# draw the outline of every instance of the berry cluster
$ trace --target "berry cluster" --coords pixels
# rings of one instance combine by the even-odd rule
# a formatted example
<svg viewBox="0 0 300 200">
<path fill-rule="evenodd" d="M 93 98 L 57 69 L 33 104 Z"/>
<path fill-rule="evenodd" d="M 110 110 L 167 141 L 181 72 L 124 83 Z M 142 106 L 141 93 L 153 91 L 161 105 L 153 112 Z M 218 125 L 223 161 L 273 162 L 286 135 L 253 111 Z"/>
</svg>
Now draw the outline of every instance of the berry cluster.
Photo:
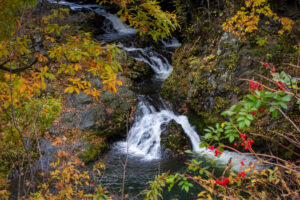
<svg viewBox="0 0 300 200">
<path fill-rule="evenodd" d="M 227 177 L 220 180 L 218 178 L 216 181 L 216 184 L 226 186 L 229 182 L 229 178 Z"/>
<path fill-rule="evenodd" d="M 215 149 L 214 145 L 212 145 L 208 147 L 208 149 L 215 152 L 214 156 L 217 157 L 219 156 L 217 155 L 222 155 L 222 153 L 219 149 L 218 151 L 218 148 Z"/>
<path fill-rule="evenodd" d="M 240 133 L 240 135 L 242 142 L 240 145 L 242 147 L 244 147 L 244 150 L 247 150 L 252 148 L 252 145 L 254 141 L 252 139 L 248 140 L 246 140 L 246 134 L 242 133 Z M 239 145 L 236 143 L 234 143 L 234 146 L 236 147 Z M 242 162 L 241 163 L 242 165 Z"/>
<path fill-rule="evenodd" d="M 246 172 L 242 171 L 244 172 L 239 172 L 238 175 L 242 177 L 240 178 L 244 178 L 246 176 Z"/>
</svg>

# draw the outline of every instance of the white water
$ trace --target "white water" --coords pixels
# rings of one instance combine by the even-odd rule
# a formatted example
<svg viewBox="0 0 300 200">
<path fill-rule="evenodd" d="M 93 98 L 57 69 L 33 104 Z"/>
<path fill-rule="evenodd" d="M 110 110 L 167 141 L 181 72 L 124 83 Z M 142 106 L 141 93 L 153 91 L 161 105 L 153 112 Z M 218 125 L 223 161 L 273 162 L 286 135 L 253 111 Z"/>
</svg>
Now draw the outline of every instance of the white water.
<svg viewBox="0 0 300 200">
<path fill-rule="evenodd" d="M 103 16 L 111 22 L 115 32 L 119 34 L 130 35 L 135 34 L 138 32 L 136 30 L 126 25 L 117 15 L 107 12 L 104 7 L 101 6 L 96 4 L 88 4 L 80 5 L 75 3 L 64 1 L 59 1 L 58 3 L 63 6 L 67 6 L 72 10 L 79 10 L 86 9 L 94 12 L 102 16 Z M 55 0 L 48 0 L 48 2 L 55 4 L 58 2 Z"/>
<path fill-rule="evenodd" d="M 162 80 L 164 80 L 169 76 L 172 71 L 172 67 L 168 60 L 163 56 L 152 50 L 152 48 L 143 48 L 127 47 L 123 47 L 124 50 L 134 53 L 134 56 L 135 60 L 140 61 L 142 61 L 150 65 L 153 70 L 155 73 L 155 78 Z"/>
<path fill-rule="evenodd" d="M 242 169 L 240 162 L 242 159 L 246 166 L 256 161 L 252 157 L 246 156 L 242 156 L 234 152 L 226 151 L 218 158 L 214 156 L 214 152 L 205 148 L 200 148 L 200 139 L 194 127 L 189 122 L 187 117 L 183 115 L 176 115 L 165 106 L 161 110 L 157 111 L 145 98 L 140 98 L 137 108 L 137 113 L 133 126 L 130 130 L 127 142 L 119 142 L 116 144 L 118 148 L 122 149 L 124 153 L 128 153 L 146 160 L 159 159 L 161 158 L 161 151 L 160 140 L 164 125 L 168 124 L 172 120 L 181 125 L 185 133 L 189 138 L 192 145 L 193 151 L 199 153 L 207 155 L 216 161 L 216 163 L 225 165 L 232 159 L 234 167 L 232 168 L 238 171 Z M 131 47 L 127 48 L 122 48 L 130 52 L 134 52 L 133 55 L 136 60 L 148 63 L 152 68 L 156 74 L 154 78 L 164 81 L 169 76 L 172 71 L 172 67 L 166 58 L 149 48 L 144 49 Z M 165 101 L 162 98 L 161 101 Z"/>
<path fill-rule="evenodd" d="M 154 107 L 148 104 L 148 102 L 140 101 L 137 107 L 138 114 L 136 117 L 135 122 L 132 128 L 130 129 L 128 139 L 128 148 L 129 154 L 139 156 L 146 160 L 157 159 L 161 158 L 161 154 L 160 137 L 163 130 L 164 125 L 168 124 L 171 120 L 175 120 L 179 124 L 181 125 L 183 129 L 190 139 L 192 144 L 193 150 L 196 152 L 200 152 L 199 143 L 200 139 L 194 129 L 189 123 L 187 117 L 182 115 L 177 116 L 169 110 L 162 110 L 157 112 Z M 119 142 L 117 145 L 125 151 L 127 151 L 127 142 Z"/>
<path fill-rule="evenodd" d="M 181 42 L 180 44 L 179 42 L 176 38 L 172 38 L 170 39 L 169 39 L 165 41 L 161 41 L 165 48 L 177 48 L 181 46 Z"/>
<path fill-rule="evenodd" d="M 137 107 L 135 121 L 132 128 L 130 129 L 127 142 L 119 142 L 114 145 L 123 151 L 123 153 L 127 153 L 127 147 L 128 149 L 129 155 L 140 157 L 145 160 L 160 159 L 161 157 L 160 137 L 162 132 L 162 127 L 174 119 L 179 124 L 180 124 L 192 143 L 193 151 L 199 153 L 208 155 L 211 158 L 215 159 L 217 163 L 223 164 L 227 164 L 231 158 L 234 162 L 234 169 L 238 171 L 241 169 L 240 161 L 243 160 L 246 165 L 256 161 L 256 160 L 248 156 L 241 156 L 234 152 L 226 151 L 218 158 L 214 157 L 214 152 L 207 149 L 199 147 L 200 139 L 193 126 L 189 122 L 186 116 L 182 115 L 176 115 L 165 106 L 158 110 L 142 96 Z M 154 51 L 150 48 L 121 47 L 126 51 L 131 52 L 136 60 L 148 63 L 152 68 L 155 73 L 154 80 L 163 81 L 169 76 L 172 71 L 172 66 L 166 58 L 160 54 Z M 136 30 L 129 27 L 115 15 L 107 12 L 104 8 L 98 5 L 80 5 L 64 1 L 60 1 L 59 4 L 68 6 L 73 10 L 87 9 L 95 12 L 110 21 L 114 30 L 108 30 L 106 34 L 100 36 L 104 38 L 109 37 L 114 37 L 114 34 L 123 35 L 123 36 L 135 34 Z M 181 44 L 174 38 L 167 41 L 161 41 L 165 48 L 178 48 Z M 56 3 L 56 0 L 47 0 L 52 3 Z M 164 105 L 163 99 L 161 99 L 161 104 Z"/>
</svg>

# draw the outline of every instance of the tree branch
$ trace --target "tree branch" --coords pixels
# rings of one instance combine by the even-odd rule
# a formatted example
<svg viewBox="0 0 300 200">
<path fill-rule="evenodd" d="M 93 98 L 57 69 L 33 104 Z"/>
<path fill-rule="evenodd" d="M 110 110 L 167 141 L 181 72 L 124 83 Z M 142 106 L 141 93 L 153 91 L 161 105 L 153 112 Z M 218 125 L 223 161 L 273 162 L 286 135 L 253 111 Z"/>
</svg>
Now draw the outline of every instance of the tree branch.
<svg viewBox="0 0 300 200">
<path fill-rule="evenodd" d="M 8 72 L 15 73 L 21 72 L 27 69 L 32 67 L 33 65 L 37 63 L 38 59 L 36 57 L 30 64 L 24 67 L 15 69 L 11 69 L 4 66 L 7 62 L 10 62 L 8 61 L 3 62 L 5 63 L 0 64 L 0 70 L 3 70 Z"/>
</svg>

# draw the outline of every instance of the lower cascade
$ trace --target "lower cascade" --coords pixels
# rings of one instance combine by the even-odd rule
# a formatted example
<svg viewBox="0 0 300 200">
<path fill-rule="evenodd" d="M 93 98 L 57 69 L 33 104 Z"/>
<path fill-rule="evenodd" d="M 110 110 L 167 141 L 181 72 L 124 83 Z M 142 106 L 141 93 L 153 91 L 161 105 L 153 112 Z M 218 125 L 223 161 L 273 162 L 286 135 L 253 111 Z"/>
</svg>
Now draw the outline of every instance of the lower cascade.
<svg viewBox="0 0 300 200">
<path fill-rule="evenodd" d="M 172 119 L 182 126 L 183 129 L 190 139 L 192 145 L 195 152 L 200 152 L 199 146 L 200 138 L 189 123 L 187 117 L 182 115 L 181 116 L 177 116 L 169 110 L 162 110 L 157 112 L 152 106 L 142 101 L 138 105 L 137 111 L 141 116 L 137 118 L 134 124 L 129 133 L 127 142 L 120 142 L 118 143 L 122 148 L 126 152 L 128 144 L 128 152 L 132 155 L 143 156 L 144 159 L 159 159 L 161 156 L 160 138 L 162 131 L 162 126 L 168 124 Z"/>
</svg>

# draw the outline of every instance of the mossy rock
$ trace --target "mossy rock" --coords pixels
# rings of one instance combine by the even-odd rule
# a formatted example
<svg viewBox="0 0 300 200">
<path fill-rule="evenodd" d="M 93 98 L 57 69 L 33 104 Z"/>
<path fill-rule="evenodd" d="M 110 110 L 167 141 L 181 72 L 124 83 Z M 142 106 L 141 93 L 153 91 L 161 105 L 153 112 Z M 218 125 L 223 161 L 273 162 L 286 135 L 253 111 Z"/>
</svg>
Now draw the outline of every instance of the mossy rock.
<svg viewBox="0 0 300 200">
<path fill-rule="evenodd" d="M 127 52 L 123 50 L 121 50 L 116 57 L 118 62 L 120 62 L 123 67 L 123 75 L 128 78 L 136 82 L 139 82 L 143 80 L 151 78 L 153 76 L 154 72 L 150 66 L 146 63 L 141 61 L 137 61 Z"/>
<path fill-rule="evenodd" d="M 107 143 L 105 142 L 97 144 L 92 144 L 85 150 L 80 154 L 79 153 L 79 158 L 82 159 L 83 162 L 88 163 L 94 161 L 98 158 L 104 153 L 107 151 L 108 151 L 109 147 Z"/>
<path fill-rule="evenodd" d="M 238 42 L 230 36 L 224 34 L 221 39 L 218 49 L 212 44 L 208 44 L 195 48 L 203 49 L 199 55 L 193 55 L 193 50 L 189 50 L 190 44 L 185 44 L 173 54 L 173 64 L 174 68 L 172 73 L 163 85 L 161 95 L 171 103 L 174 109 L 193 118 L 192 122 L 196 127 L 198 132 L 202 132 L 204 125 L 212 125 L 217 122 L 221 122 L 223 119 L 220 113 L 228 108 L 233 104 L 239 100 L 246 91 L 248 86 L 246 82 L 239 81 L 239 78 L 249 78 L 249 69 L 253 70 L 253 63 L 249 58 L 252 51 L 241 49 Z"/>
<path fill-rule="evenodd" d="M 177 124 L 173 119 L 165 128 L 161 135 L 162 154 L 167 157 L 173 157 L 177 155 L 184 154 L 182 153 L 186 150 L 191 149 L 191 147 L 189 139 L 182 128 L 181 125 Z"/>
</svg>

